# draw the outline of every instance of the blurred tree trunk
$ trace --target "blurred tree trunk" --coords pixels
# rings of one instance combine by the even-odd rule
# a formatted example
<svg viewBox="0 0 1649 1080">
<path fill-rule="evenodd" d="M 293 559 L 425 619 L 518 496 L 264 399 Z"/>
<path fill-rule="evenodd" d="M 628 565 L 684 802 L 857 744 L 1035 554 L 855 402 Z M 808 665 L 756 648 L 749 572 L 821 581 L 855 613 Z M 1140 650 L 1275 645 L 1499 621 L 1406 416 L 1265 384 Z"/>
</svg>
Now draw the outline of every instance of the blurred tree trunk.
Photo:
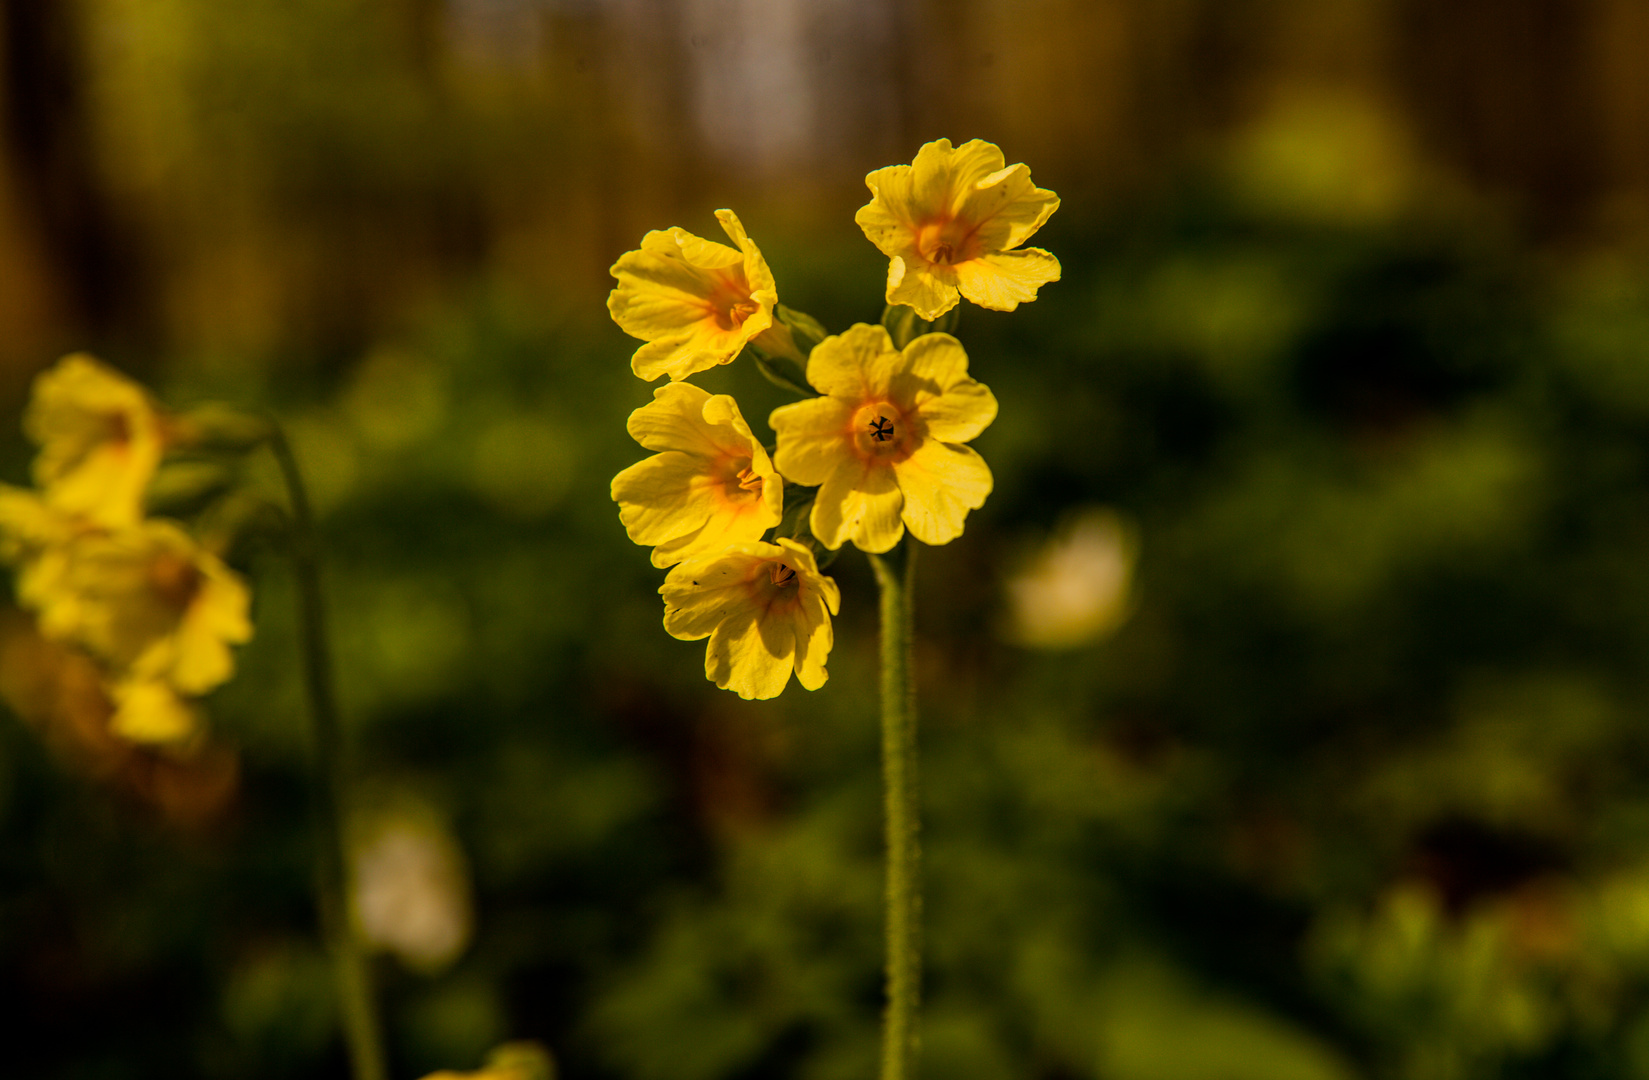
<svg viewBox="0 0 1649 1080">
<path fill-rule="evenodd" d="M 21 216 L 36 231 L 55 302 L 77 343 L 98 347 L 108 339 L 139 334 L 153 323 L 146 276 L 141 270 L 139 253 L 100 181 L 95 145 L 94 122 L 87 105 L 81 15 L 75 0 L 0 0 L 0 34 L 3 38 L 4 147 Z"/>
</svg>

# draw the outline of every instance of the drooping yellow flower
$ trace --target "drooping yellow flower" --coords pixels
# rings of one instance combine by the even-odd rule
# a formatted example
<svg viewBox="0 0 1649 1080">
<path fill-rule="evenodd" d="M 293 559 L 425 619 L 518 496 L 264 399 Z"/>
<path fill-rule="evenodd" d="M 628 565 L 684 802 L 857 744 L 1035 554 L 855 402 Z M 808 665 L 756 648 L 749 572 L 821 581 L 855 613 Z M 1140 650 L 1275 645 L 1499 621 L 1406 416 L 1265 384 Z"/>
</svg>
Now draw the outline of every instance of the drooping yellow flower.
<svg viewBox="0 0 1649 1080">
<path fill-rule="evenodd" d="M 706 650 L 705 675 L 719 687 L 734 691 L 743 699 L 768 699 L 783 691 L 793 670 L 802 686 L 814 691 L 827 681 L 826 662 L 834 641 L 830 616 L 839 612 L 840 594 L 834 579 L 821 575 L 811 550 L 792 539 L 780 538 L 776 544 L 760 542 L 734 544 L 721 551 L 688 559 L 671 570 L 660 590 L 666 605 L 664 629 L 681 640 L 710 639 Z"/>
<path fill-rule="evenodd" d="M 610 271 L 619 284 L 609 295 L 608 308 L 614 320 L 627 334 L 648 342 L 635 352 L 631 366 L 637 376 L 650 382 L 667 373 L 675 381 L 732 361 L 753 340 L 774 351 L 795 352 L 787 330 L 774 323 L 773 308 L 777 301 L 776 284 L 766 262 L 732 210 L 717 210 L 716 216 L 736 248 L 705 240 L 678 227 L 646 233 L 640 248 L 622 255 Z"/>
<path fill-rule="evenodd" d="M 1059 261 L 1046 250 L 1019 247 L 1033 236 L 1060 204 L 1054 192 L 1035 187 L 1025 164 L 1004 167 L 1004 155 L 995 144 L 976 139 L 954 148 L 947 138 L 924 144 L 911 165 L 896 165 L 873 171 L 865 179 L 874 197 L 854 218 L 871 241 L 890 259 L 886 290 L 886 302 L 911 306 L 925 320 L 934 321 L 958 303 L 958 294 L 985 308 L 1008 311 L 1035 299 L 1038 287 L 1060 279 Z"/>
<path fill-rule="evenodd" d="M 611 493 L 630 538 L 639 545 L 655 545 L 652 563 L 661 568 L 735 543 L 759 540 L 768 529 L 778 524 L 782 513 L 782 480 L 730 395 L 714 395 L 684 381 L 656 389 L 653 402 L 632 412 L 627 425 L 632 436 L 646 448 L 660 452 L 620 472 L 612 481 Z"/>
<path fill-rule="evenodd" d="M 230 646 L 250 639 L 249 593 L 242 579 L 173 522 L 151 518 L 131 528 L 79 535 L 69 547 L 58 588 L 64 595 L 65 614 L 51 628 L 79 643 L 116 673 L 116 681 L 137 683 L 163 682 L 180 694 L 191 697 L 205 694 L 228 679 L 234 671 Z"/>
<path fill-rule="evenodd" d="M 36 377 L 23 422 L 25 434 L 41 448 L 34 464 L 35 479 L 50 504 L 108 527 L 134 524 L 142 517 L 144 493 L 158 466 L 165 446 L 166 419 L 142 386 L 86 354 L 72 354 Z"/>
<path fill-rule="evenodd" d="M 833 550 L 849 539 L 866 552 L 883 553 L 897 544 L 907 527 L 918 540 L 931 545 L 946 544 L 962 533 L 967 511 L 981 507 L 994 482 L 987 464 L 967 443 L 994 421 L 998 405 L 988 388 L 967 375 L 967 357 L 959 341 L 947 334 L 926 334 L 897 352 L 885 328 L 860 323 L 841 335 L 828 338 L 813 350 L 807 366 L 807 380 L 825 396 L 780 407 L 769 418 L 778 438 L 774 461 L 785 478 L 802 485 L 821 485 L 811 512 L 812 534 Z"/>
</svg>

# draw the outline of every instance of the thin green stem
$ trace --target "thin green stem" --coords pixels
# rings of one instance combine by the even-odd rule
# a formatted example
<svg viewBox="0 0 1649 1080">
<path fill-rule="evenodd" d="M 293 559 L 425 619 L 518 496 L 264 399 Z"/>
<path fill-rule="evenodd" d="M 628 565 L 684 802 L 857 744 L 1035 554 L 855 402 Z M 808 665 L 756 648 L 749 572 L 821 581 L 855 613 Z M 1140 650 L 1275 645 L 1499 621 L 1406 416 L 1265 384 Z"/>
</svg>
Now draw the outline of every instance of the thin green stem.
<svg viewBox="0 0 1649 1080">
<path fill-rule="evenodd" d="M 367 960 L 350 925 L 347 896 L 347 854 L 343 817 L 347 788 L 344 741 L 336 700 L 326 628 L 315 523 L 302 477 L 284 432 L 273 424 L 269 442 L 287 488 L 291 514 L 290 547 L 298 593 L 301 644 L 312 723 L 313 748 L 318 775 L 311 786 L 317 843 L 316 862 L 317 899 L 322 930 L 332 951 L 344 1032 L 355 1080 L 388 1080 L 380 1027 Z"/>
<path fill-rule="evenodd" d="M 912 674 L 915 541 L 908 538 L 890 554 L 869 556 L 880 588 L 881 650 L 881 700 L 887 860 L 886 900 L 887 998 L 884 1022 L 881 1080 L 911 1080 L 915 1076 L 919 1041 L 919 1016 L 921 981 L 921 912 L 916 701 Z"/>
</svg>

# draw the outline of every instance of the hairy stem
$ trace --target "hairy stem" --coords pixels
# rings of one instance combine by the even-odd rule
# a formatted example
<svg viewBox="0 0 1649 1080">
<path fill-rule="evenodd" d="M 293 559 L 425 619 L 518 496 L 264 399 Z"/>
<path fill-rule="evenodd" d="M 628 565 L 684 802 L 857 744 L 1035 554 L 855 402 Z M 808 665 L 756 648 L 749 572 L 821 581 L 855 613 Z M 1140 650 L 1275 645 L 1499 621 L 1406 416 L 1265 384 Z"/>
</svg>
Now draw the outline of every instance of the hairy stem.
<svg viewBox="0 0 1649 1080">
<path fill-rule="evenodd" d="M 881 1080 L 911 1080 L 915 1076 L 919 1039 L 919 1014 L 921 983 L 921 907 L 916 706 L 912 675 L 913 599 L 915 540 L 908 538 L 889 554 L 869 556 L 880 588 L 881 650 L 881 702 L 887 858 L 886 900 L 887 998 L 884 1022 Z"/>
<path fill-rule="evenodd" d="M 315 523 L 302 477 L 284 433 L 275 425 L 269 440 L 287 488 L 291 515 L 290 548 L 297 583 L 301 644 L 317 775 L 311 787 L 316 841 L 316 889 L 321 928 L 332 951 L 342 1021 L 354 1080 L 387 1080 L 387 1071 L 377 1010 L 367 960 L 351 927 L 347 904 L 347 858 L 343 813 L 347 787 L 344 740 L 337 707 L 326 628 Z"/>
</svg>

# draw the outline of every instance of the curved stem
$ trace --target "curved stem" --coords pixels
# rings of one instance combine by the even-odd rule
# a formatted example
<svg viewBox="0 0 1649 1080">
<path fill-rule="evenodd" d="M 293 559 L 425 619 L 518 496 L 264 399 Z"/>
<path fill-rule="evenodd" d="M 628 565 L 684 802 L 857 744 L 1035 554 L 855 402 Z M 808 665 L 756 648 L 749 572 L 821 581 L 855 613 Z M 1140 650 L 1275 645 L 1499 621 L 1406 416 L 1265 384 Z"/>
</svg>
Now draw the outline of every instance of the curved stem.
<svg viewBox="0 0 1649 1080">
<path fill-rule="evenodd" d="M 343 735 L 336 700 L 326 629 L 315 524 L 300 471 L 283 431 L 273 423 L 269 441 L 287 488 L 292 519 L 290 546 L 298 593 L 301 640 L 317 776 L 311 787 L 317 844 L 316 883 L 321 928 L 332 951 L 344 1032 L 355 1080 L 386 1080 L 387 1072 L 379 1022 L 366 958 L 350 926 L 347 897 L 347 858 L 343 814 L 347 786 Z"/>
<path fill-rule="evenodd" d="M 884 1021 L 881 1080 L 913 1080 L 920 1040 L 918 1027 L 921 984 L 921 906 L 918 787 L 917 724 L 912 665 L 915 540 L 908 538 L 888 555 L 870 555 L 880 591 L 881 647 L 881 700 L 887 858 L 886 902 L 887 1000 Z"/>
</svg>

